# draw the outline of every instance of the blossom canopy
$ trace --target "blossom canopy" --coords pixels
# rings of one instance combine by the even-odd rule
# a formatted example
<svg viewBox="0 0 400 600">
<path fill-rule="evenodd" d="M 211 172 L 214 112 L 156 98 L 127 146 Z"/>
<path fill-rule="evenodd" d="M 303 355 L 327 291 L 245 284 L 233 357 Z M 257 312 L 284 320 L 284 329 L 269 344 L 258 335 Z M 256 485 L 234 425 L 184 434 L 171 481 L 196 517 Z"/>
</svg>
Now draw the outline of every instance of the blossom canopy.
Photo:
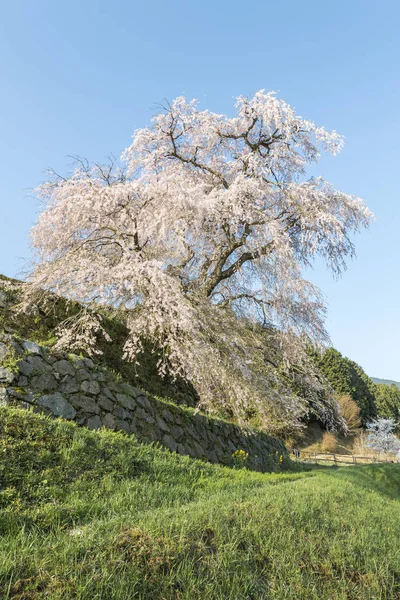
<svg viewBox="0 0 400 600">
<path fill-rule="evenodd" d="M 197 103 L 180 96 L 154 117 L 151 127 L 135 131 L 131 145 L 123 152 L 121 166 L 90 165 L 82 160 L 69 178 L 54 177 L 37 190 L 46 205 L 30 235 L 37 259 L 30 279 L 34 289 L 49 289 L 88 305 L 105 305 L 124 314 L 129 332 L 125 347 L 126 359 L 136 359 L 144 339 L 153 341 L 161 351 L 160 368 L 191 380 L 197 386 L 203 404 L 228 406 L 238 415 L 254 408 L 267 421 L 297 421 L 305 407 L 289 390 L 283 390 L 268 365 L 265 346 L 265 331 L 272 349 L 289 369 L 292 364 L 307 364 L 301 339 L 323 344 L 328 338 L 324 325 L 325 307 L 319 290 L 302 276 L 304 268 L 320 255 L 334 274 L 340 274 L 355 251 L 350 235 L 369 224 L 372 214 L 360 199 L 338 190 L 320 177 L 308 177 L 309 166 L 319 161 L 320 151 L 337 154 L 343 146 L 343 137 L 298 116 L 292 108 L 273 94 L 260 90 L 252 98 L 238 97 L 233 118 L 199 109 Z M 65 329 L 64 338 L 73 341 Z"/>
</svg>

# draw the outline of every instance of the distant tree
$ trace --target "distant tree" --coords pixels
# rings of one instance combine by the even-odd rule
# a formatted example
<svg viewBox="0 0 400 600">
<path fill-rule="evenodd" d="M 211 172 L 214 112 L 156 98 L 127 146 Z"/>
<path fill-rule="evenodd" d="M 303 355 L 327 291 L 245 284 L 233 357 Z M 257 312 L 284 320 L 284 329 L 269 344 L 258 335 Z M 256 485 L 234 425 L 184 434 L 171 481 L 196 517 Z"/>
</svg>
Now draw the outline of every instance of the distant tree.
<svg viewBox="0 0 400 600">
<path fill-rule="evenodd" d="M 375 385 L 359 365 L 353 361 L 345 357 L 334 348 L 329 348 L 321 355 L 315 357 L 321 371 L 339 396 L 346 395 L 351 397 L 357 404 L 360 408 L 360 417 L 364 425 L 377 415 L 375 400 Z"/>
<path fill-rule="evenodd" d="M 377 412 L 378 416 L 382 418 L 393 418 L 397 423 L 400 419 L 400 389 L 394 384 L 389 385 L 385 384 L 375 384 L 375 393 Z"/>
<path fill-rule="evenodd" d="M 368 433 L 367 440 L 367 446 L 379 452 L 390 453 L 397 453 L 400 448 L 400 441 L 394 434 L 396 427 L 396 423 L 394 419 L 391 418 L 387 419 L 381 418 L 372 421 L 366 425 Z"/>
<path fill-rule="evenodd" d="M 303 277 L 303 266 L 310 265 L 316 256 L 322 257 L 331 271 L 338 275 L 355 251 L 349 235 L 368 225 L 373 215 L 360 199 L 336 189 L 320 177 L 305 178 L 311 164 L 319 161 L 321 150 L 336 155 L 343 146 L 342 137 L 296 115 L 292 108 L 273 94 L 260 91 L 250 98 L 238 97 L 234 117 L 199 110 L 195 101 L 177 98 L 154 117 L 152 126 L 135 132 L 131 146 L 123 153 L 124 168 L 88 164 L 82 160 L 73 174 L 67 178 L 55 176 L 38 190 L 45 207 L 30 235 L 37 258 L 28 293 L 45 288 L 84 303 L 88 309 L 102 305 L 118 311 L 125 318 L 129 333 L 125 346 L 125 359 L 135 360 L 142 351 L 144 338 L 161 349 L 159 369 L 191 380 L 199 391 L 201 404 L 212 408 L 227 407 L 240 417 L 249 409 L 255 409 L 267 426 L 277 422 L 297 424 L 306 407 L 278 382 L 275 371 L 269 368 L 262 337 L 252 325 L 260 322 L 270 333 L 270 346 L 281 351 L 281 364 L 289 368 L 294 365 L 308 373 L 303 341 L 323 344 L 328 338 L 324 325 L 325 307 L 319 290 Z M 68 322 L 62 331 L 61 343 L 85 345 L 93 351 L 102 326 L 95 312 L 86 311 L 76 323 Z"/>
</svg>

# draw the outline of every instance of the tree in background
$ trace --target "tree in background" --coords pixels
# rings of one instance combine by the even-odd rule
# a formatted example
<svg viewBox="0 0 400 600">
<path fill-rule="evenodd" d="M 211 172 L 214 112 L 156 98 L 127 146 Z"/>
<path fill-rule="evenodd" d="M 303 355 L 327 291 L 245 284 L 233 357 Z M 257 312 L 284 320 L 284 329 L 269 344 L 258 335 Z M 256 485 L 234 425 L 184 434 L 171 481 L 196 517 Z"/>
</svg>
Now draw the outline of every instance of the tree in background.
<svg viewBox="0 0 400 600">
<path fill-rule="evenodd" d="M 353 361 L 343 356 L 335 348 L 329 348 L 320 355 L 316 355 L 317 363 L 321 371 L 339 396 L 350 396 L 357 404 L 360 408 L 360 417 L 364 425 L 377 415 L 375 400 L 375 385 L 359 365 Z"/>
<path fill-rule="evenodd" d="M 394 434 L 396 427 L 396 423 L 394 419 L 390 418 L 386 419 L 381 418 L 374 420 L 367 424 L 367 429 L 368 433 L 367 440 L 367 446 L 379 452 L 390 453 L 397 453 L 400 448 L 400 441 Z"/>
<path fill-rule="evenodd" d="M 30 302 L 33 293 L 45 289 L 82 302 L 86 308 L 75 322 L 69 321 L 61 331 L 60 344 L 85 346 L 94 353 L 102 324 L 95 309 L 105 305 L 123 316 L 130 332 L 125 344 L 125 358 L 136 361 L 146 339 L 162 350 L 159 367 L 161 373 L 169 372 L 192 381 L 198 390 L 202 405 L 211 408 L 227 407 L 239 418 L 255 410 L 265 427 L 296 426 L 307 407 L 283 384 L 270 364 L 278 354 L 281 369 L 289 373 L 293 365 L 307 378 L 309 362 L 303 343 L 323 344 L 329 340 L 324 325 L 325 306 L 319 290 L 303 277 L 303 268 L 320 255 L 335 275 L 340 274 L 355 251 L 349 235 L 367 226 L 373 216 L 360 199 L 338 190 L 320 177 L 308 177 L 309 165 L 318 162 L 321 150 L 336 155 L 344 145 L 342 137 L 298 116 L 290 106 L 271 93 L 259 92 L 250 98 L 238 97 L 234 117 L 199 110 L 196 103 L 180 96 L 154 117 L 152 126 L 135 132 L 132 143 L 123 154 L 124 167 L 80 164 L 69 178 L 55 176 L 38 190 L 45 207 L 30 235 L 37 259 L 26 290 Z M 269 347 L 266 351 L 264 332 L 268 332 Z"/>
<path fill-rule="evenodd" d="M 384 384 L 375 384 L 375 397 L 378 416 L 384 418 L 393 418 L 397 423 L 400 419 L 400 389 L 394 384 L 390 385 Z"/>
</svg>

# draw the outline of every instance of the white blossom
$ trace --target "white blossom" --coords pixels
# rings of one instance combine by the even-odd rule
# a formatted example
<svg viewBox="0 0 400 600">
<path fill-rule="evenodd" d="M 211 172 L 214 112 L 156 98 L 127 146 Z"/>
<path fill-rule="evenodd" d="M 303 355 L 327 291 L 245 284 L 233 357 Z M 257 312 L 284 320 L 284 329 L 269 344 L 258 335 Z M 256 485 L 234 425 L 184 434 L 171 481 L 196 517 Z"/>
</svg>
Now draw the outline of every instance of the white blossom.
<svg viewBox="0 0 400 600">
<path fill-rule="evenodd" d="M 400 450 L 400 441 L 394 434 L 397 425 L 394 419 L 390 418 L 386 419 L 380 418 L 375 420 L 374 420 L 367 424 L 367 429 L 368 433 L 367 440 L 367 446 L 379 452 L 390 453 L 398 453 Z"/>
<path fill-rule="evenodd" d="M 203 406 L 228 408 L 239 416 L 255 409 L 265 423 L 297 423 L 305 406 L 280 384 L 265 358 L 265 336 L 253 325 L 258 322 L 268 328 L 271 347 L 278 348 L 286 366 L 307 364 L 301 339 L 323 344 L 328 338 L 324 325 L 325 307 L 320 291 L 303 277 L 303 268 L 320 255 L 335 274 L 340 274 L 355 251 L 349 235 L 368 225 L 373 215 L 360 199 L 335 189 L 320 177 L 306 178 L 311 164 L 317 162 L 321 151 L 337 154 L 343 146 L 343 138 L 298 116 L 292 108 L 273 94 L 260 91 L 251 98 L 238 98 L 234 118 L 199 109 L 196 102 L 179 97 L 153 118 L 152 126 L 135 132 L 132 143 L 121 156 L 126 170 L 98 165 L 91 167 L 82 160 L 70 178 L 53 178 L 37 190 L 46 205 L 30 235 L 37 260 L 30 279 L 33 289 L 48 289 L 89 306 L 108 306 L 124 315 L 130 332 L 125 348 L 126 359 L 135 360 L 146 338 L 163 350 L 159 369 L 190 379 L 199 391 Z M 93 349 L 93 334 L 98 330 L 92 321 L 86 344 Z M 83 327 L 79 341 L 84 341 Z"/>
</svg>

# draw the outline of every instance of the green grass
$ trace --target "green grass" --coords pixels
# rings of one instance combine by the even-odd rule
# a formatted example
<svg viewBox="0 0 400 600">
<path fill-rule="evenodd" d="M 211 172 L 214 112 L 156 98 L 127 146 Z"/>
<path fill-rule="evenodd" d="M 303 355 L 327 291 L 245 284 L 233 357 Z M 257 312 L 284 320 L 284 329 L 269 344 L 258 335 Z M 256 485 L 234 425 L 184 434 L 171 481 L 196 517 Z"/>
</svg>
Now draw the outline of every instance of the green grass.
<svg viewBox="0 0 400 600">
<path fill-rule="evenodd" d="M 0 598 L 5 600 L 78 599 L 86 600 L 171 599 L 209 600 L 292 599 L 400 599 L 400 467 L 396 465 L 351 467 L 269 475 L 210 465 L 149 446 L 140 445 L 132 438 L 111 431 L 92 432 L 60 420 L 53 420 L 18 409 L 0 408 Z"/>
</svg>

